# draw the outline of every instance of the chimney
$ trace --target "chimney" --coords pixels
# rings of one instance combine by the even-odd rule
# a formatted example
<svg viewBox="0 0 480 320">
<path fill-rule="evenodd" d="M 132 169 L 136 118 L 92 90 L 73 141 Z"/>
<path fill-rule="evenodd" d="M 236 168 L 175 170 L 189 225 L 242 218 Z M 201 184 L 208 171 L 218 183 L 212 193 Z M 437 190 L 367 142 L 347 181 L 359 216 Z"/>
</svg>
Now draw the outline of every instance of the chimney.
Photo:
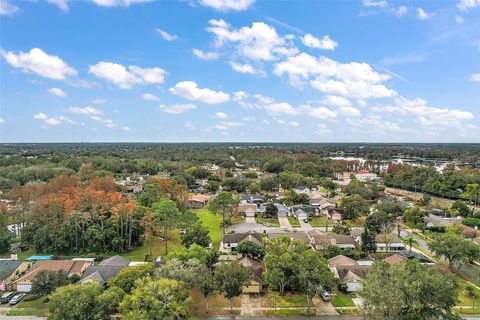
<svg viewBox="0 0 480 320">
<path fill-rule="evenodd" d="M 10 257 L 11 260 L 18 260 L 18 255 L 16 254 L 11 254 Z"/>
</svg>

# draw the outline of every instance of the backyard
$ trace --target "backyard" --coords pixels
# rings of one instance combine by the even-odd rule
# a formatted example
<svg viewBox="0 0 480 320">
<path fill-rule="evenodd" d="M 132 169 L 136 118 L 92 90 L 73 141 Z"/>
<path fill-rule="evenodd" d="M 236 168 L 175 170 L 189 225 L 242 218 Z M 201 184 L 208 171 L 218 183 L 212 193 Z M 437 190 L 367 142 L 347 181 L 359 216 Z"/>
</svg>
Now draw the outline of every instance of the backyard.
<svg viewBox="0 0 480 320">
<path fill-rule="evenodd" d="M 201 221 L 203 226 L 207 227 L 216 249 L 221 241 L 222 232 L 221 223 L 222 219 L 221 215 L 217 215 L 213 213 L 206 209 L 199 209 L 197 210 L 193 210 L 197 215 Z"/>
</svg>

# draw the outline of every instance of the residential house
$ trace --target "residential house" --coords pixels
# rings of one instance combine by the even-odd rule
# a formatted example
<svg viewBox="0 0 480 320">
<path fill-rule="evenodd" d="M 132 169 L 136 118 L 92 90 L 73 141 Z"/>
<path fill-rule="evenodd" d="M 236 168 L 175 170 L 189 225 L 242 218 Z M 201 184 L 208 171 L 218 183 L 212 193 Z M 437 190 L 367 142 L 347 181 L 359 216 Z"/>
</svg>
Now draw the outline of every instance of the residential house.
<svg viewBox="0 0 480 320">
<path fill-rule="evenodd" d="M 55 272 L 62 271 L 66 272 L 70 276 L 75 274 L 81 277 L 85 271 L 92 264 L 87 261 L 58 260 L 37 260 L 33 265 L 29 271 L 24 275 L 18 279 L 14 281 L 12 286 L 15 291 L 22 292 L 30 292 L 32 288 L 33 281 L 37 275 L 40 271 Z"/>
<path fill-rule="evenodd" d="M 298 194 L 307 194 L 311 192 L 312 191 L 309 187 L 303 186 L 298 186 L 291 189 L 293 190 L 293 191 Z"/>
<path fill-rule="evenodd" d="M 255 203 L 255 204 L 264 202 L 265 201 L 265 197 L 263 195 L 257 194 L 250 195 L 248 194 L 242 194 L 241 193 L 240 198 L 241 203 L 245 204 L 248 203 Z"/>
<path fill-rule="evenodd" d="M 298 210 L 302 210 L 304 212 L 308 214 L 308 216 L 317 216 L 319 213 L 319 209 L 313 206 L 304 204 L 299 204 L 301 205 L 295 205 L 291 207 L 291 214 L 292 216 L 296 216 L 295 212 Z"/>
<path fill-rule="evenodd" d="M 282 204 L 277 203 L 273 203 L 277 209 L 277 216 L 280 217 L 286 217 L 289 213 L 289 207 Z M 259 207 L 259 211 L 261 214 L 263 216 L 269 203 L 261 203 Z"/>
<path fill-rule="evenodd" d="M 245 204 L 240 204 L 237 209 L 237 213 L 241 215 L 243 215 L 247 217 L 255 217 L 255 215 L 257 211 L 257 206 L 256 204 L 252 204 L 244 203 Z"/>
<path fill-rule="evenodd" d="M 292 240 L 299 240 L 306 244 L 310 246 L 310 239 L 306 233 L 301 231 L 297 232 L 271 232 L 267 233 L 267 238 L 269 241 L 274 240 L 280 238 L 289 238 Z"/>
<path fill-rule="evenodd" d="M 446 227 L 460 224 L 464 220 L 461 218 L 445 218 L 441 216 L 435 215 L 430 213 L 427 217 L 424 217 L 424 220 L 428 228 L 429 227 Z"/>
<path fill-rule="evenodd" d="M 363 227 L 352 227 L 350 233 L 351 235 L 358 244 L 361 245 L 361 236 L 363 233 L 365 228 Z"/>
<path fill-rule="evenodd" d="M 394 234 L 379 234 L 377 235 L 376 236 L 376 242 L 377 252 L 392 252 L 405 250 L 405 246 L 403 242 Z"/>
<path fill-rule="evenodd" d="M 343 255 L 338 255 L 334 257 L 329 259 L 328 262 L 331 267 L 344 266 L 355 266 L 359 264 L 354 260 L 350 258 Z"/>
<path fill-rule="evenodd" d="M 333 245 L 343 249 L 349 248 L 354 249 L 356 248 L 357 244 L 352 236 L 340 234 L 330 234 L 324 233 L 316 229 L 314 229 L 307 232 L 307 234 L 309 237 L 312 248 L 319 250 L 325 250 L 328 246 Z"/>
<path fill-rule="evenodd" d="M 344 213 L 342 208 L 334 207 L 327 207 L 325 211 L 324 210 L 326 217 L 335 222 L 341 222 L 343 218 Z"/>
<path fill-rule="evenodd" d="M 95 266 L 92 265 L 87 268 L 79 282 L 80 284 L 84 284 L 92 281 L 97 282 L 103 285 L 107 283 L 109 279 L 116 275 L 122 270 L 128 267 L 133 263 L 129 260 L 117 255 L 104 260 Z"/>
<path fill-rule="evenodd" d="M 374 180 L 378 178 L 377 174 L 369 172 L 370 171 L 365 170 L 361 170 L 359 171 L 354 173 L 355 178 L 358 180 L 363 181 Z"/>
<path fill-rule="evenodd" d="M 197 195 L 190 196 L 188 200 L 188 207 L 197 209 L 202 208 L 207 204 L 210 199 L 210 196 L 208 196 L 201 194 L 195 194 Z"/>
<path fill-rule="evenodd" d="M 404 261 L 413 260 L 415 260 L 423 264 L 433 265 L 436 263 L 421 253 L 414 251 L 405 250 L 396 253 L 382 260 L 388 264 L 393 265 L 401 263 Z"/>
<path fill-rule="evenodd" d="M 329 207 L 334 207 L 336 202 L 332 199 L 328 198 L 322 193 L 317 191 L 313 191 L 308 194 L 309 196 L 309 204 L 320 209 L 321 210 L 325 209 Z"/>
<path fill-rule="evenodd" d="M 253 230 L 245 233 L 241 233 L 225 234 L 220 245 L 220 250 L 224 252 L 228 252 L 235 251 L 237 246 L 241 243 L 245 241 L 250 241 L 254 243 L 259 245 L 263 245 L 262 234 Z"/>
<path fill-rule="evenodd" d="M 388 258 L 383 259 L 384 262 L 390 265 L 396 265 L 408 260 L 407 258 L 397 253 L 392 255 L 387 257 Z"/>
<path fill-rule="evenodd" d="M 309 214 L 302 209 L 298 209 L 294 212 L 294 216 L 298 219 L 297 220 L 301 221 L 308 220 Z"/>
<path fill-rule="evenodd" d="M 261 262 L 259 261 L 245 256 L 237 260 L 236 262 L 242 265 L 251 271 L 252 277 L 249 285 L 242 287 L 242 293 L 246 294 L 250 293 L 255 294 L 259 294 L 264 291 L 265 283 L 262 278 L 262 275 L 265 270 Z"/>
<path fill-rule="evenodd" d="M 29 261 L 18 260 L 17 255 L 11 255 L 11 259 L 0 259 L 0 291 L 7 291 L 10 284 L 15 280 L 21 276 L 31 267 L 33 263 Z"/>
<path fill-rule="evenodd" d="M 339 280 L 341 284 L 346 286 L 346 290 L 348 293 L 361 291 L 363 288 L 363 281 L 371 267 L 370 265 L 339 265 L 333 268 L 334 276 Z"/>
</svg>

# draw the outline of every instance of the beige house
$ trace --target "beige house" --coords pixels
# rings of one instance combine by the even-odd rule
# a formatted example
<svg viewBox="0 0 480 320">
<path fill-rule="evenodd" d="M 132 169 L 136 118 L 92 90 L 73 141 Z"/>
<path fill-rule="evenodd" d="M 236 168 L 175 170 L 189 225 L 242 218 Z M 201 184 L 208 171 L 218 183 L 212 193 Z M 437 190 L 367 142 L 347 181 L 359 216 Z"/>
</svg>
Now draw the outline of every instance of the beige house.
<svg viewBox="0 0 480 320">
<path fill-rule="evenodd" d="M 10 259 L 0 259 L 0 291 L 6 291 L 11 283 L 24 274 L 32 266 L 32 262 L 26 261 L 18 260 L 17 255 L 12 255 Z"/>
<path fill-rule="evenodd" d="M 243 257 L 236 262 L 247 268 L 251 271 L 252 277 L 249 285 L 242 288 L 242 292 L 245 294 L 249 293 L 250 294 L 259 294 L 263 292 L 265 284 L 262 278 L 262 275 L 264 271 L 264 268 L 261 262 L 251 258 L 247 257 Z"/>
<path fill-rule="evenodd" d="M 40 271 L 57 272 L 62 270 L 70 276 L 76 274 L 81 277 L 85 271 L 92 263 L 88 261 L 59 260 L 45 260 L 43 261 L 37 261 L 29 271 L 24 275 L 12 283 L 13 290 L 20 292 L 30 292 L 32 288 L 32 283 L 35 278 Z"/>
<path fill-rule="evenodd" d="M 240 204 L 237 209 L 237 213 L 246 217 L 255 217 L 255 215 L 257 211 L 257 205 L 255 204 L 243 203 L 245 204 Z"/>
</svg>

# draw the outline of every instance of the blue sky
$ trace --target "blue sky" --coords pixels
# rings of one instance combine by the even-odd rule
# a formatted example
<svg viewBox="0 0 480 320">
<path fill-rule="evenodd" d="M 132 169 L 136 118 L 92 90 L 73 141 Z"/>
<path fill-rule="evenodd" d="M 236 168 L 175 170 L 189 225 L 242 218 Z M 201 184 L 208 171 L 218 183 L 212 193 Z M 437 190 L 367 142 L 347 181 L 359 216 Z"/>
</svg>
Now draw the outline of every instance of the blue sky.
<svg viewBox="0 0 480 320">
<path fill-rule="evenodd" d="M 170 1 L 124 0 L 0 0 L 0 142 L 51 142 L 108 141 L 170 142 L 185 141 L 320 142 L 480 142 L 480 0 L 432 1 L 300 1 L 210 0 Z"/>
</svg>

